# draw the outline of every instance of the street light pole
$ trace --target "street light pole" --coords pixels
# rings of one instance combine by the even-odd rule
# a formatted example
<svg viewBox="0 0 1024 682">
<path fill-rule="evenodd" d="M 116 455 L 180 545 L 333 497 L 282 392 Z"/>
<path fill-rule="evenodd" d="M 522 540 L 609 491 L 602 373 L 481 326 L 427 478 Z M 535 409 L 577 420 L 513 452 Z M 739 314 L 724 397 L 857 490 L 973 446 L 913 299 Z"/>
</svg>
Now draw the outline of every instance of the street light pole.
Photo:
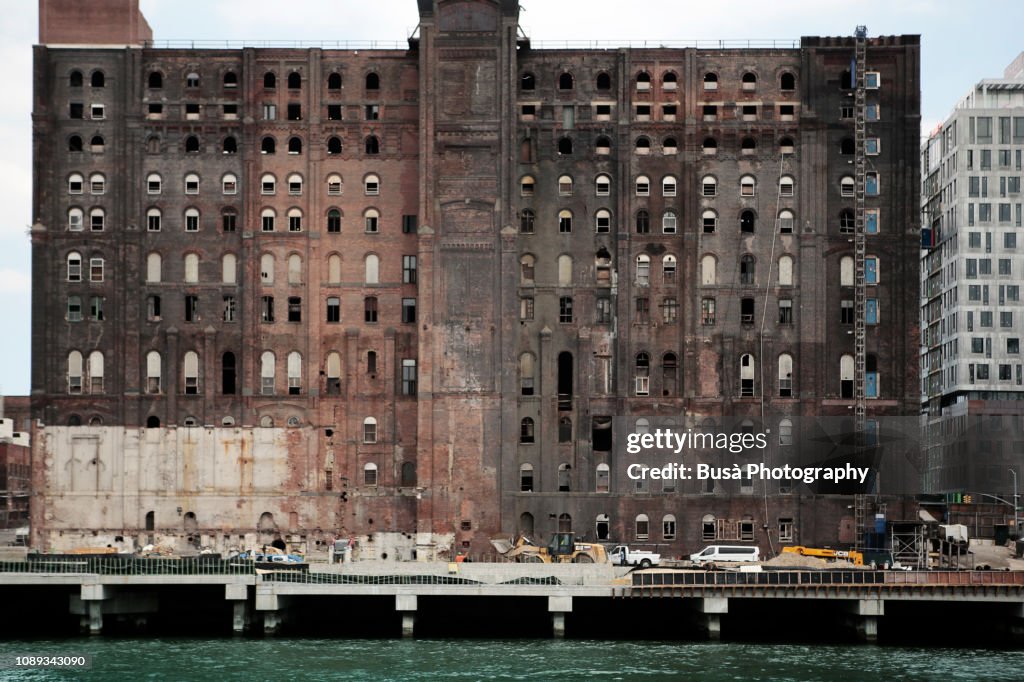
<svg viewBox="0 0 1024 682">
<path fill-rule="evenodd" d="M 1021 535 L 1019 530 L 1018 509 L 1018 498 L 1017 475 L 1015 469 L 1010 468 L 1009 471 L 1013 477 L 1014 493 L 1014 526 L 1016 538 L 1021 540 Z"/>
</svg>

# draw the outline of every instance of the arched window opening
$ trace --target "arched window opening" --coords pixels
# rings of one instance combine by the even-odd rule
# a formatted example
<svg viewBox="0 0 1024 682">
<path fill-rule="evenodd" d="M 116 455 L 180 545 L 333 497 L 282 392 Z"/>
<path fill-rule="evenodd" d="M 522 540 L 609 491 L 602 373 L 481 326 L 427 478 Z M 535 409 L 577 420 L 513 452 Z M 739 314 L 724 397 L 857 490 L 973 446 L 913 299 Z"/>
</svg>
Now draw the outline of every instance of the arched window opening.
<svg viewBox="0 0 1024 682">
<path fill-rule="evenodd" d="M 567 463 L 561 463 L 558 468 L 557 476 L 558 492 L 571 492 L 571 465 Z"/>
<path fill-rule="evenodd" d="M 199 358 L 197 353 L 193 351 L 187 351 L 184 356 L 183 366 L 184 388 L 185 395 L 197 395 L 199 392 Z"/>
<path fill-rule="evenodd" d="M 649 537 L 649 520 L 647 514 L 638 514 L 635 519 L 635 536 L 637 540 L 647 540 Z"/>
<path fill-rule="evenodd" d="M 788 255 L 784 255 L 779 258 L 778 265 L 778 284 L 781 286 L 793 286 L 793 270 L 794 262 L 792 257 Z"/>
<path fill-rule="evenodd" d="M 534 395 L 535 391 L 535 357 L 530 353 L 522 353 L 519 359 L 519 370 L 520 394 L 526 396 Z"/>
<path fill-rule="evenodd" d="M 261 395 L 273 395 L 275 391 L 276 358 L 273 352 L 269 351 L 264 351 L 261 356 L 261 366 L 260 370 L 261 382 Z"/>
<path fill-rule="evenodd" d="M 701 281 L 702 285 L 715 285 L 717 280 L 716 272 L 717 266 L 717 261 L 713 255 L 707 254 L 701 259 Z"/>
<path fill-rule="evenodd" d="M 740 397 L 754 397 L 755 360 L 751 354 L 743 354 L 740 359 Z"/>
<path fill-rule="evenodd" d="M 740 229 L 741 233 L 754 233 L 756 221 L 755 214 L 752 210 L 743 210 L 740 215 Z"/>
<path fill-rule="evenodd" d="M 526 417 L 521 420 L 520 429 L 520 435 L 519 442 L 522 444 L 533 444 L 535 441 L 535 423 L 533 419 L 529 417 Z"/>
<path fill-rule="evenodd" d="M 841 356 L 840 361 L 840 397 L 844 399 L 852 399 L 854 396 L 854 384 L 855 364 L 853 355 L 846 354 Z"/>
<path fill-rule="evenodd" d="M 747 254 L 741 257 L 740 262 L 740 285 L 755 285 L 755 275 L 756 261 L 752 255 Z"/>
<path fill-rule="evenodd" d="M 780 397 L 793 397 L 793 359 L 791 355 L 784 353 L 779 356 L 778 363 L 778 393 Z"/>
<path fill-rule="evenodd" d="M 532 464 L 525 463 L 520 466 L 520 492 L 532 492 L 534 488 L 534 469 Z"/>
</svg>

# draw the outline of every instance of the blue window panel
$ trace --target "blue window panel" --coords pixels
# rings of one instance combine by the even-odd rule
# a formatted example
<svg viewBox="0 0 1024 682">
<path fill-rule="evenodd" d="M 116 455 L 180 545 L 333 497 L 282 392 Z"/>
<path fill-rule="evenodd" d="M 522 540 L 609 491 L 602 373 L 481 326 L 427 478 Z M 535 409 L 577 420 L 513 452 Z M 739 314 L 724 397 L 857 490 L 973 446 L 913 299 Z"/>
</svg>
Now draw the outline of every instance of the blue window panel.
<svg viewBox="0 0 1024 682">
<path fill-rule="evenodd" d="M 879 215 L 877 211 L 865 211 L 865 232 L 868 234 L 877 234 L 879 226 Z"/>
<path fill-rule="evenodd" d="M 870 196 L 877 196 L 879 193 L 879 184 L 877 175 L 872 175 L 870 174 L 866 176 L 866 194 Z"/>
<path fill-rule="evenodd" d="M 878 374 L 877 372 L 865 372 L 865 396 L 868 398 L 878 398 L 878 388 L 879 390 Z"/>
<path fill-rule="evenodd" d="M 879 422 L 876 420 L 866 420 L 865 425 L 865 430 L 864 443 L 868 446 L 877 446 L 879 437 Z"/>
<path fill-rule="evenodd" d="M 866 298 L 865 313 L 865 324 L 874 325 L 878 324 L 879 312 L 878 303 L 878 299 L 874 298 Z"/>
<path fill-rule="evenodd" d="M 877 258 L 873 257 L 865 259 L 865 282 L 868 284 L 878 284 L 878 265 Z"/>
</svg>

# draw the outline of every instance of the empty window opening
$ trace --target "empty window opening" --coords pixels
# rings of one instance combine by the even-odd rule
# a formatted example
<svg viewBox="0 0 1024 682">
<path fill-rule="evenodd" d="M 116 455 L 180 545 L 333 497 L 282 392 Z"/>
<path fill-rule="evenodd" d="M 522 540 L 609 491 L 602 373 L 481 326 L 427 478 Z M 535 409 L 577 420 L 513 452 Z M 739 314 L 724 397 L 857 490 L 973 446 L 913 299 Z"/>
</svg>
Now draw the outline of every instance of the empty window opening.
<svg viewBox="0 0 1024 682">
<path fill-rule="evenodd" d="M 749 354 L 743 354 L 740 359 L 740 397 L 754 397 L 754 390 L 755 362 L 753 356 Z"/>
<path fill-rule="evenodd" d="M 558 357 L 558 409 L 561 411 L 567 411 L 572 409 L 573 392 L 573 357 L 571 353 L 567 352 L 561 352 Z"/>
<path fill-rule="evenodd" d="M 162 88 L 163 78 L 162 73 L 154 71 L 149 73 L 147 81 L 148 88 L 153 89 L 158 89 Z"/>
<path fill-rule="evenodd" d="M 378 74 L 374 72 L 371 72 L 366 75 L 365 80 L 365 89 L 373 91 L 380 89 L 380 78 Z"/>
<path fill-rule="evenodd" d="M 743 285 L 753 285 L 755 282 L 755 260 L 753 256 L 748 254 L 741 257 L 740 264 L 740 283 Z"/>
<path fill-rule="evenodd" d="M 571 489 L 571 466 L 567 463 L 561 463 L 558 468 L 557 477 L 558 492 L 569 492 Z M 560 526 L 563 520 L 560 516 Z M 563 514 L 562 517 L 567 517 L 567 514 Z"/>
<path fill-rule="evenodd" d="M 568 73 L 563 73 L 559 76 L 558 83 L 558 90 L 572 90 L 574 87 L 574 79 L 572 75 Z"/>
<path fill-rule="evenodd" d="M 198 153 L 200 150 L 200 145 L 198 137 L 194 136 L 188 136 L 185 141 L 185 153 Z"/>
<path fill-rule="evenodd" d="M 783 210 L 779 212 L 779 232 L 785 234 L 789 234 L 794 232 L 795 222 L 795 217 L 792 211 L 788 210 Z"/>
<path fill-rule="evenodd" d="M 784 353 L 779 356 L 778 365 L 778 389 L 780 397 L 792 397 L 793 393 L 793 358 L 788 354 Z"/>
<path fill-rule="evenodd" d="M 854 396 L 854 378 L 855 364 L 853 355 L 843 355 L 840 359 L 840 397 L 846 399 L 852 399 Z"/>
<path fill-rule="evenodd" d="M 185 353 L 183 366 L 184 384 L 184 393 L 187 395 L 195 395 L 199 393 L 199 361 L 198 354 L 193 351 L 189 351 Z"/>
<path fill-rule="evenodd" d="M 521 420 L 520 427 L 520 435 L 519 442 L 522 444 L 531 444 L 535 442 L 535 424 L 533 419 L 529 417 L 526 417 Z"/>
</svg>

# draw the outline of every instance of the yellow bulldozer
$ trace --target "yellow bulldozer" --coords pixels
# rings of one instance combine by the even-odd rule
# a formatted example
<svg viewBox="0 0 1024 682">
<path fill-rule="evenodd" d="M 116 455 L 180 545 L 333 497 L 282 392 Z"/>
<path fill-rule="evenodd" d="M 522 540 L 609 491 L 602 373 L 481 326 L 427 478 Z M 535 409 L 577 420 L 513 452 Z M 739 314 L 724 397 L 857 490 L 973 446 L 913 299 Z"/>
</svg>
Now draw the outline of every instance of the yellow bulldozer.
<svg viewBox="0 0 1024 682">
<path fill-rule="evenodd" d="M 555 532 L 547 546 L 535 545 L 526 535 L 520 535 L 503 554 L 506 559 L 522 563 L 608 563 L 608 557 L 604 546 L 594 543 L 578 542 L 572 532 Z"/>
</svg>

